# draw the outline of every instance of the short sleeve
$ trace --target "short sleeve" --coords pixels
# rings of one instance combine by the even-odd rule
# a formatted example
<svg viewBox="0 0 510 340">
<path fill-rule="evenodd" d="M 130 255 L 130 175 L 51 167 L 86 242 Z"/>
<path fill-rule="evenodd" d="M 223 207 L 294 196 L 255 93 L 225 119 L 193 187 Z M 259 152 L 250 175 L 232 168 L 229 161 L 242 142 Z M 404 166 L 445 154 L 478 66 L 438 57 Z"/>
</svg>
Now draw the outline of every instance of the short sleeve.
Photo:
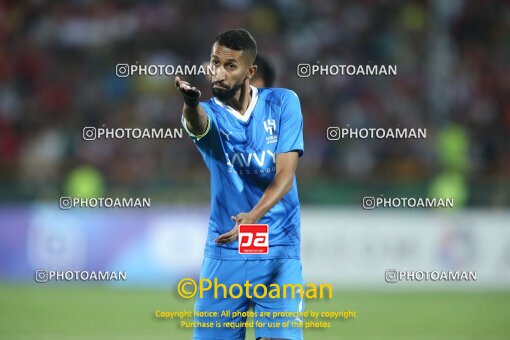
<svg viewBox="0 0 510 340">
<path fill-rule="evenodd" d="M 288 90 L 283 97 L 282 108 L 280 119 L 280 123 L 278 141 L 276 148 L 276 153 L 283 153 L 293 151 L 297 151 L 300 157 L 304 153 L 303 130 L 303 118 L 299 98 L 295 92 Z"/>
</svg>

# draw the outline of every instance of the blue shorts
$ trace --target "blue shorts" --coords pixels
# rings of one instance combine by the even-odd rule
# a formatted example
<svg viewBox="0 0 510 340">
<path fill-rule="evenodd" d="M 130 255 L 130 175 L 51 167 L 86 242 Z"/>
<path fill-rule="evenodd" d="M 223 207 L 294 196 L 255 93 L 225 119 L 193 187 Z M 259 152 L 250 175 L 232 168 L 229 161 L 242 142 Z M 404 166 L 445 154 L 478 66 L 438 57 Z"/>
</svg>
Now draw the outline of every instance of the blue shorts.
<svg viewBox="0 0 510 340">
<path fill-rule="evenodd" d="M 222 260 L 205 257 L 203 261 L 200 275 L 201 279 L 209 279 L 213 284 L 213 288 L 204 292 L 201 298 L 198 293 L 194 311 L 217 312 L 219 317 L 213 319 L 206 317 L 195 317 L 195 322 L 214 322 L 218 327 L 206 328 L 196 327 L 194 331 L 194 339 L 209 340 L 226 339 L 230 340 L 245 339 L 246 329 L 243 324 L 247 319 L 247 312 L 253 314 L 253 326 L 256 338 L 264 337 L 297 340 L 302 339 L 302 319 L 294 313 L 303 312 L 304 304 L 299 287 L 305 287 L 303 281 L 301 261 L 296 259 L 240 260 Z M 228 296 L 224 299 L 224 289 L 218 285 L 215 299 L 214 282 L 216 277 L 218 284 L 225 284 Z M 293 312 L 295 315 L 277 316 L 273 315 L 274 312 Z M 237 284 L 243 287 L 243 295 L 236 285 L 232 289 L 232 294 L 229 294 L 229 286 Z M 278 284 L 280 288 L 280 297 L 276 295 L 275 287 L 270 284 Z M 283 284 L 287 284 L 286 297 L 283 297 Z M 247 289 L 245 285 L 247 279 L 252 286 Z M 270 316 L 260 314 L 268 311 Z M 230 315 L 226 315 L 224 311 L 230 311 Z M 249 311 L 249 307 L 253 307 L 253 311 Z M 284 322 L 288 327 L 283 327 Z M 234 312 L 238 312 L 235 317 Z"/>
</svg>

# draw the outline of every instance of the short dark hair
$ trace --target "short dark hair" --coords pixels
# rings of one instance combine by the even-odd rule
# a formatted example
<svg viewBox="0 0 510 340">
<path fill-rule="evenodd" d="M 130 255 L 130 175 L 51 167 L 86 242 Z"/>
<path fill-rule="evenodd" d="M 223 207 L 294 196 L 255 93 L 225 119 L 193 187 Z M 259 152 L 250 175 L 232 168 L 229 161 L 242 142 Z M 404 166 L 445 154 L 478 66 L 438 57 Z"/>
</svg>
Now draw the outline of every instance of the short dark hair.
<svg viewBox="0 0 510 340">
<path fill-rule="evenodd" d="M 269 61 L 266 58 L 259 54 L 258 53 L 254 62 L 254 65 L 257 65 L 257 72 L 255 76 L 257 77 L 259 74 L 262 79 L 265 87 L 273 87 L 276 75 L 273 67 Z"/>
<path fill-rule="evenodd" d="M 231 29 L 233 30 L 228 30 L 221 33 L 215 38 L 213 43 L 217 43 L 230 49 L 246 52 L 252 57 L 251 62 L 253 63 L 256 57 L 257 53 L 257 47 L 256 42 L 252 35 L 248 31 L 244 29 Z"/>
</svg>

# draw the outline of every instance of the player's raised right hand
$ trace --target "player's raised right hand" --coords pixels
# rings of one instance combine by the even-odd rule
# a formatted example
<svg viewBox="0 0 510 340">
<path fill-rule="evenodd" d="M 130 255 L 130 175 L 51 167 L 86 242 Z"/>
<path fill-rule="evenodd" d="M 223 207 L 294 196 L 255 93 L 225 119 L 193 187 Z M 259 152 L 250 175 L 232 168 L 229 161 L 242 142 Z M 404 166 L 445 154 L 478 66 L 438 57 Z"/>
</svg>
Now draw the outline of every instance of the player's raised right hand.
<svg viewBox="0 0 510 340">
<path fill-rule="evenodd" d="M 182 113 L 186 121 L 187 127 L 190 132 L 197 136 L 204 134 L 206 132 L 208 124 L 208 117 L 203 108 L 200 107 L 199 102 L 201 92 L 196 87 L 192 86 L 187 82 L 182 80 L 177 76 L 175 79 L 175 87 L 182 93 L 184 100 L 184 104 Z"/>
<path fill-rule="evenodd" d="M 175 77 L 175 85 L 178 90 L 182 93 L 186 104 L 191 105 L 189 106 L 194 106 L 198 105 L 199 99 L 201 95 L 201 92 L 196 87 L 189 85 L 191 84 L 179 78 L 180 77 Z"/>
</svg>

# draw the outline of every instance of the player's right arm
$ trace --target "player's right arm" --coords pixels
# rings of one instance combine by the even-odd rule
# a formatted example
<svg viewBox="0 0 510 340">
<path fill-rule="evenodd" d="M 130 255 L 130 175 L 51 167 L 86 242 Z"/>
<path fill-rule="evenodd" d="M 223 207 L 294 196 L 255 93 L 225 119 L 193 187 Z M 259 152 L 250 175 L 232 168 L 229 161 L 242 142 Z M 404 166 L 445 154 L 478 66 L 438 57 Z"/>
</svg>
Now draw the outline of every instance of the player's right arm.
<svg viewBox="0 0 510 340">
<path fill-rule="evenodd" d="M 192 87 L 188 82 L 182 80 L 177 76 L 175 79 L 175 85 L 182 94 L 183 95 L 184 103 L 182 113 L 186 122 L 186 126 L 189 132 L 190 132 L 196 136 L 203 136 L 207 131 L 208 123 L 208 117 L 204 109 L 199 104 L 201 93 L 196 87 Z"/>
</svg>

